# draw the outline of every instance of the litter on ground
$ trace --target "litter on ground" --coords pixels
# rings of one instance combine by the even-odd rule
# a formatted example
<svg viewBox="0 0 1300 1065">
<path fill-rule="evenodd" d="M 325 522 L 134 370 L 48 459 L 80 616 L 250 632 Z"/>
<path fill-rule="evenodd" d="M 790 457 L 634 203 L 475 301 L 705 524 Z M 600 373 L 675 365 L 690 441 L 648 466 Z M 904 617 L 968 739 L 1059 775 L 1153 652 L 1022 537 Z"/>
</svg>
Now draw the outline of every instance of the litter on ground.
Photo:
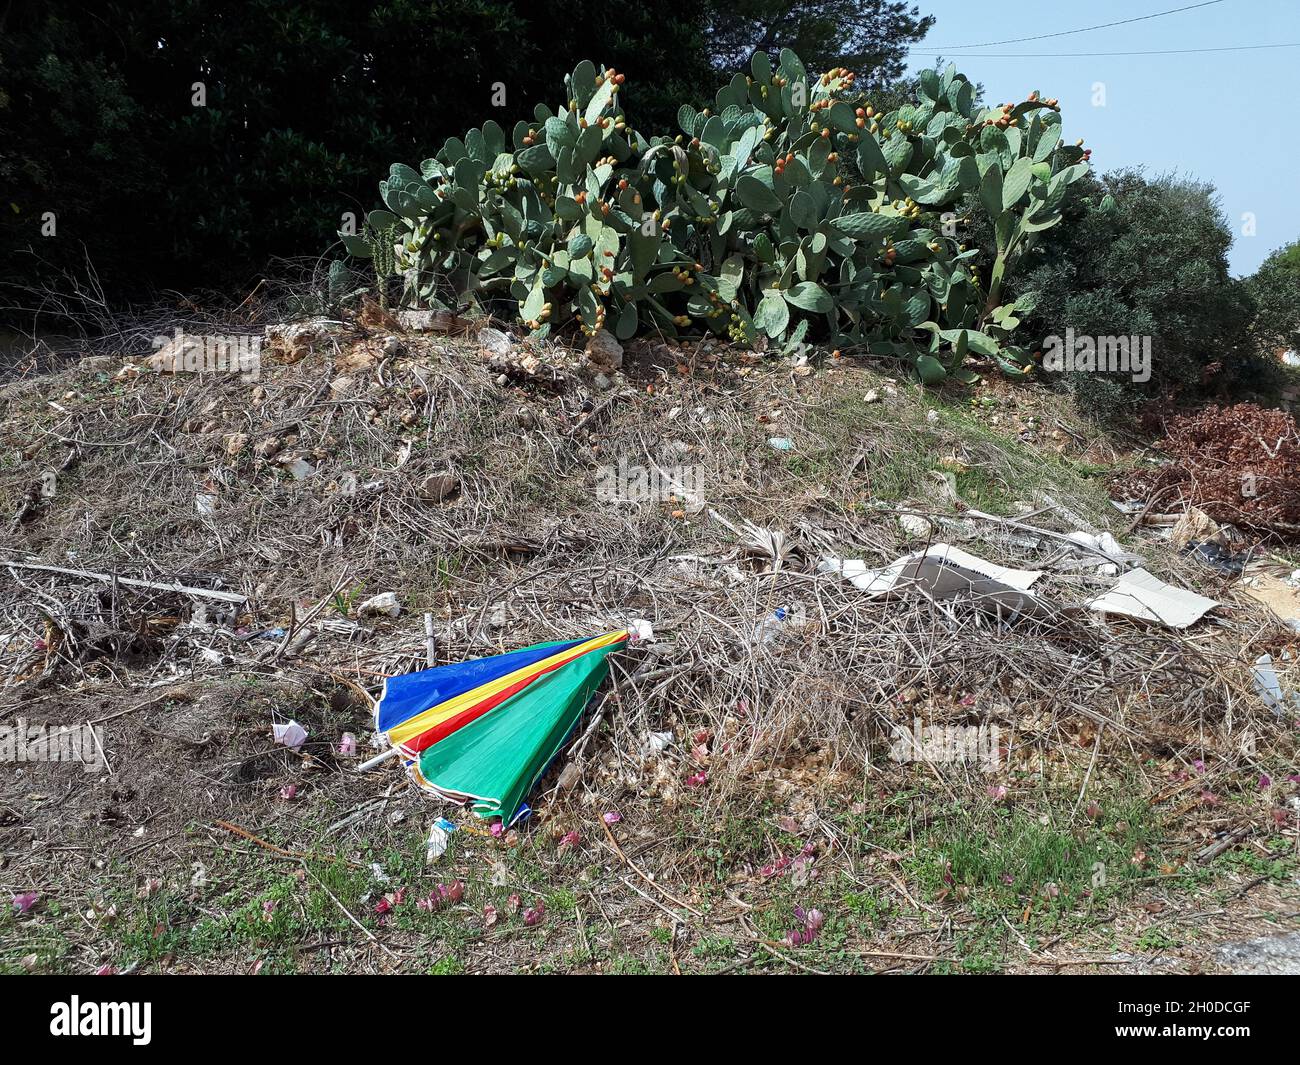
<svg viewBox="0 0 1300 1065">
<path fill-rule="evenodd" d="M 1123 576 L 1113 588 L 1089 601 L 1088 608 L 1101 613 L 1122 615 L 1140 620 L 1158 623 L 1174 629 L 1184 629 L 1199 620 L 1209 611 L 1221 605 L 1216 601 L 1192 592 L 1169 585 L 1143 569 L 1136 569 Z"/>
</svg>

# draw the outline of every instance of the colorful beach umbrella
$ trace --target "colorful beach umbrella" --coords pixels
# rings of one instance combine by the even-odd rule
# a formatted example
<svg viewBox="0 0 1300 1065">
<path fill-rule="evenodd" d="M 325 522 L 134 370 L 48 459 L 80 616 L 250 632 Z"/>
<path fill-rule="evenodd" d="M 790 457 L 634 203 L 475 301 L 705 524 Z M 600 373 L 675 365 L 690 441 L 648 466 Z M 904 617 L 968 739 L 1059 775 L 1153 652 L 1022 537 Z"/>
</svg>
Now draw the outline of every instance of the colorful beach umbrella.
<svg viewBox="0 0 1300 1065">
<path fill-rule="evenodd" d="M 376 708 L 376 726 L 393 748 L 360 768 L 366 768 L 391 756 L 402 757 L 418 786 L 456 802 L 468 802 L 484 818 L 499 817 L 508 825 L 528 811 L 523 801 L 565 742 L 594 692 L 608 675 L 607 653 L 628 641 L 628 631 L 616 631 L 588 640 L 542 643 L 506 653 L 388 678 Z"/>
</svg>

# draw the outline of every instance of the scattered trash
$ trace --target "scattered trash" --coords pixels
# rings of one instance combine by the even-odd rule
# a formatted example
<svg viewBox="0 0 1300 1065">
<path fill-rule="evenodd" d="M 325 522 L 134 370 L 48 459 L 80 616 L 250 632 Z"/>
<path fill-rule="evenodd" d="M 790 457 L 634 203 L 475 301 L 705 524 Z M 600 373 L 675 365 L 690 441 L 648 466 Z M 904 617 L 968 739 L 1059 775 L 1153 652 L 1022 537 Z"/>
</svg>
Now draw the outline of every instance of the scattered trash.
<svg viewBox="0 0 1300 1065">
<path fill-rule="evenodd" d="M 444 818 L 438 818 L 431 826 L 427 840 L 425 857 L 426 863 L 431 863 L 441 856 L 446 850 L 449 843 L 451 834 L 455 831 L 456 827 L 454 823 Z"/>
<path fill-rule="evenodd" d="M 652 754 L 662 754 L 674 743 L 674 734 L 670 731 L 647 733 L 643 746 L 643 753 L 647 755 Z"/>
<path fill-rule="evenodd" d="M 1219 543 L 1190 541 L 1184 546 L 1183 553 L 1187 554 L 1220 573 L 1230 576 L 1240 575 L 1249 559 L 1249 552 L 1234 553 Z"/>
<path fill-rule="evenodd" d="M 1140 556 L 1125 551 L 1112 534 L 1105 532 L 1095 534 L 1079 530 L 1067 534 L 1066 538 L 1070 541 L 1095 551 L 1103 552 L 1107 555 L 1128 560 L 1139 560 Z"/>
<path fill-rule="evenodd" d="M 1203 511 L 1195 506 L 1191 506 L 1177 519 L 1170 532 L 1170 540 L 1174 547 L 1184 550 L 1194 543 L 1214 543 L 1223 546 L 1227 546 L 1227 536 L 1223 527 Z"/>
<path fill-rule="evenodd" d="M 916 587 L 937 600 L 963 595 L 973 596 L 980 605 L 1019 614 L 1042 616 L 1054 613 L 1057 608 L 1031 591 L 1031 587 L 1042 575 L 1042 571 L 1030 571 L 999 566 L 947 544 L 935 544 L 925 551 L 907 555 L 880 569 L 869 569 L 862 560 L 840 560 L 828 555 L 818 566 L 819 572 L 838 573 L 874 598 L 907 587 Z"/>
<path fill-rule="evenodd" d="M 440 504 L 450 499 L 458 493 L 460 488 L 460 481 L 453 473 L 433 473 L 422 481 L 418 489 L 418 495 L 423 502 L 430 504 Z"/>
<path fill-rule="evenodd" d="M 779 638 L 790 624 L 799 627 L 806 623 L 802 608 L 797 607 L 780 607 L 758 620 L 753 631 L 752 641 L 755 646 L 764 646 L 770 644 Z"/>
<path fill-rule="evenodd" d="M 1284 693 L 1277 671 L 1270 654 L 1264 654 L 1257 659 L 1252 672 L 1256 691 L 1278 718 L 1284 717 L 1288 711 L 1300 712 L 1300 692 L 1292 691 L 1288 697 Z"/>
<path fill-rule="evenodd" d="M 1145 570 L 1139 568 L 1125 574 L 1113 588 L 1089 601 L 1086 607 L 1097 612 L 1122 615 L 1136 619 L 1158 623 L 1174 629 L 1183 629 L 1195 623 L 1209 611 L 1219 606 L 1218 602 L 1189 591 L 1166 584 Z"/>
<path fill-rule="evenodd" d="M 656 640 L 652 623 L 645 620 L 634 620 L 628 624 L 629 642 L 641 642 L 652 643 Z"/>
<path fill-rule="evenodd" d="M 301 747 L 308 737 L 308 732 L 300 724 L 292 720 L 286 724 L 273 724 L 272 728 L 274 741 L 296 751 Z"/>
<path fill-rule="evenodd" d="M 35 892 L 28 891 L 23 893 L 17 894 L 12 897 L 12 905 L 16 914 L 25 914 L 31 911 L 39 899 L 39 895 Z"/>
<path fill-rule="evenodd" d="M 1300 580 L 1295 580 L 1295 573 L 1289 578 L 1284 578 L 1274 573 L 1261 571 L 1248 573 L 1238 585 L 1247 596 L 1266 607 L 1285 625 L 1300 632 Z"/>
<path fill-rule="evenodd" d="M 337 754 L 341 757 L 355 757 L 357 753 L 357 741 L 355 736 L 349 732 L 344 732 L 341 737 L 337 749 Z"/>
<path fill-rule="evenodd" d="M 282 466 L 297 480 L 304 480 L 315 474 L 315 467 L 303 458 L 295 456 L 286 460 L 282 458 Z"/>
<path fill-rule="evenodd" d="M 612 825 L 618 823 L 622 820 L 622 815 L 615 811 L 610 811 L 603 814 L 603 820 L 608 825 Z"/>
<path fill-rule="evenodd" d="M 527 813 L 524 798 L 559 751 L 591 697 L 608 674 L 607 653 L 627 642 L 629 633 L 625 629 L 587 640 L 541 644 L 502 654 L 391 677 L 376 708 L 376 724 L 391 748 L 360 766 L 363 770 L 400 754 L 417 786 L 452 801 L 471 804 L 475 813 L 485 819 L 501 819 L 492 825 L 494 836 Z"/>
<path fill-rule="evenodd" d="M 794 445 L 791 439 L 782 437 L 773 437 L 768 440 L 769 446 L 778 451 L 793 451 Z"/>
</svg>

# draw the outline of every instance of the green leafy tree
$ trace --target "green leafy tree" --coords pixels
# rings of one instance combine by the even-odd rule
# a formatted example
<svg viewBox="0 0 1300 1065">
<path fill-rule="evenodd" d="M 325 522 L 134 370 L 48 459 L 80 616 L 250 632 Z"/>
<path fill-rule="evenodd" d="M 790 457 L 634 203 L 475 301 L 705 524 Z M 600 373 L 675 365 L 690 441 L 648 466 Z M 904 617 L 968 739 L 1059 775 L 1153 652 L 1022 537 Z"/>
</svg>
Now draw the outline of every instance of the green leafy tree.
<svg viewBox="0 0 1300 1065">
<path fill-rule="evenodd" d="M 1252 334 L 1261 355 L 1270 357 L 1280 350 L 1300 351 L 1300 239 L 1272 253 L 1247 282 L 1247 288 L 1256 306 Z"/>
<path fill-rule="evenodd" d="M 746 68 L 755 52 L 763 52 L 775 60 L 783 46 L 797 53 L 811 69 L 823 71 L 842 66 L 857 74 L 863 87 L 880 87 L 902 78 L 909 45 L 921 40 L 935 21 L 933 17 L 920 15 L 915 5 L 899 0 L 721 0 L 709 6 L 708 41 L 716 66 L 727 71 Z"/>
<path fill-rule="evenodd" d="M 1139 384 L 1120 374 L 1086 373 L 1066 374 L 1066 383 L 1099 415 L 1122 416 L 1150 397 L 1179 398 L 1270 390 L 1275 377 L 1247 336 L 1255 312 L 1248 286 L 1229 275 L 1227 256 L 1233 236 L 1211 184 L 1165 176 L 1149 180 L 1135 171 L 1119 171 L 1100 178 L 1090 177 L 1073 185 L 1064 205 L 1064 221 L 1037 246 L 1016 289 L 1031 294 L 1037 306 L 1026 327 L 1035 336 L 1061 335 L 1070 327 L 1079 336 L 1149 336 L 1153 339 L 1151 380 Z"/>
</svg>

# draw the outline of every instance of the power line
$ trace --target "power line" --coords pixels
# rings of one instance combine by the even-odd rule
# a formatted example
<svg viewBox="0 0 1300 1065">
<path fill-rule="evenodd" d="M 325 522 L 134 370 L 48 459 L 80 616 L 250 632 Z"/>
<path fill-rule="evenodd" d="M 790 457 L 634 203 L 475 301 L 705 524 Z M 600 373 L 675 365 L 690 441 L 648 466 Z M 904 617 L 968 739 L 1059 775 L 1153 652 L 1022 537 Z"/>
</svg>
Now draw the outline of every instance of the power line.
<svg viewBox="0 0 1300 1065">
<path fill-rule="evenodd" d="M 1300 42 L 1259 45 L 1160 50 L 1099 52 L 1043 53 L 969 53 L 959 56 L 963 61 L 975 58 L 1052 58 L 1148 56 L 1231 52 L 1300 47 Z M 922 53 L 922 55 L 930 55 L 935 58 L 943 58 L 947 53 Z"/>
<path fill-rule="evenodd" d="M 1222 0 L 1203 0 L 1203 2 L 1147 15 L 1088 27 L 1029 37 L 976 44 L 943 47 L 943 50 L 949 51 L 996 46 L 1013 43 L 1022 43 L 1125 25 L 1213 5 L 1224 1 Z"/>
</svg>

